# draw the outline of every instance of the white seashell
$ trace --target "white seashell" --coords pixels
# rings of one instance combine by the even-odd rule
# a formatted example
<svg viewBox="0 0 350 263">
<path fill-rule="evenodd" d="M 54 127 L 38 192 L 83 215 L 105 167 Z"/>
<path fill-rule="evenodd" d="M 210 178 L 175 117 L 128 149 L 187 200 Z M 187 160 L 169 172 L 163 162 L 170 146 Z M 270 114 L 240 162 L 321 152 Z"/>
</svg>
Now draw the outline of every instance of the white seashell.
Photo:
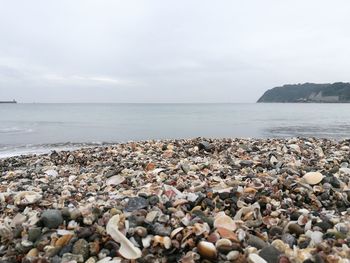
<svg viewBox="0 0 350 263">
<path fill-rule="evenodd" d="M 249 254 L 248 258 L 248 262 L 251 263 L 267 263 L 267 261 L 265 260 L 257 254 L 253 253 Z"/>
<path fill-rule="evenodd" d="M 26 205 L 33 204 L 37 202 L 42 199 L 42 195 L 36 192 L 30 191 L 24 191 L 16 194 L 16 195 L 14 198 L 14 204 L 17 205 Z"/>
<path fill-rule="evenodd" d="M 109 221 L 106 227 L 107 234 L 108 234 L 112 237 L 114 241 L 118 242 L 121 246 L 120 247 L 119 252 L 124 258 L 129 259 L 135 259 L 140 258 L 142 254 L 140 249 L 134 246 L 131 241 L 126 238 L 118 229 L 118 225 L 120 220 L 120 216 L 118 215 L 114 215 Z"/>
<path fill-rule="evenodd" d="M 106 185 L 118 185 L 124 182 L 125 181 L 125 177 L 123 177 L 119 175 L 114 175 L 116 176 L 113 176 L 107 179 L 106 181 Z"/>
<path fill-rule="evenodd" d="M 149 235 L 143 238 L 142 239 L 142 243 L 144 248 L 146 248 L 150 247 L 151 243 L 151 242 L 153 239 L 153 235 Z"/>
<path fill-rule="evenodd" d="M 57 232 L 57 233 L 59 236 L 70 235 L 74 235 L 74 231 L 70 231 L 62 229 L 58 229 Z"/>
<path fill-rule="evenodd" d="M 171 247 L 172 243 L 170 238 L 166 236 L 162 237 L 164 236 L 155 235 L 153 239 L 154 245 L 155 246 L 159 244 L 161 244 L 164 248 L 169 249 Z"/>
<path fill-rule="evenodd" d="M 56 170 L 50 169 L 52 170 L 48 170 L 44 173 L 47 175 L 51 177 L 57 177 L 58 176 L 58 172 Z"/>
<path fill-rule="evenodd" d="M 224 247 L 228 247 L 232 246 L 232 242 L 228 239 L 224 238 L 225 239 L 219 239 L 215 244 L 215 245 L 217 248 Z"/>
<path fill-rule="evenodd" d="M 314 244 L 318 244 L 322 242 L 323 240 L 323 233 L 319 231 L 314 231 L 311 235 L 311 240 L 312 240 Z"/>
<path fill-rule="evenodd" d="M 96 262 L 97 263 L 121 263 L 122 261 L 122 259 L 117 258 L 113 258 L 113 259 L 110 257 L 106 257 Z"/>
<path fill-rule="evenodd" d="M 179 227 L 175 229 L 171 232 L 170 237 L 171 238 L 173 238 L 184 229 L 183 227 Z"/>
<path fill-rule="evenodd" d="M 220 212 L 216 215 L 214 223 L 214 227 L 217 228 L 219 227 L 224 228 L 229 230 L 234 231 L 238 228 L 237 227 L 233 219 L 225 214 L 224 212 Z"/>
<path fill-rule="evenodd" d="M 306 173 L 303 177 L 304 181 L 308 184 L 313 185 L 317 184 L 321 182 L 324 176 L 319 172 L 308 172 L 310 173 Z"/>
</svg>

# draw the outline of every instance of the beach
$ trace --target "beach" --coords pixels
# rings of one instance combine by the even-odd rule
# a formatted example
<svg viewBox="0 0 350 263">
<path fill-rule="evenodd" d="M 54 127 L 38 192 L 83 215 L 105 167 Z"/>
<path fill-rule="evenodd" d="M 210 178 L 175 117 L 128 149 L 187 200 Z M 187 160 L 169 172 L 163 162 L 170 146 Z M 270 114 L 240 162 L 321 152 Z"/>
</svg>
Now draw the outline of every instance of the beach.
<svg viewBox="0 0 350 263">
<path fill-rule="evenodd" d="M 198 138 L 177 140 L 153 140 L 92 147 L 68 151 L 55 151 L 41 155 L 33 154 L 0 159 L 0 262 L 206 262 L 350 262 L 350 199 L 349 164 L 350 140 L 340 140 L 307 138 L 275 139 L 213 139 Z"/>
</svg>

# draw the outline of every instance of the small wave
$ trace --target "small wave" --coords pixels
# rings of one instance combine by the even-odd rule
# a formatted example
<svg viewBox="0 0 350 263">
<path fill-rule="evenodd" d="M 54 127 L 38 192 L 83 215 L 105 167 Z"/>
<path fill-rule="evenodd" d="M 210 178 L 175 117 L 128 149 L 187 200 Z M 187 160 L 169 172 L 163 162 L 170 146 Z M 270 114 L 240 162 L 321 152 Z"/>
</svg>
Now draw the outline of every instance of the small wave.
<svg viewBox="0 0 350 263">
<path fill-rule="evenodd" d="M 78 143 L 67 142 L 63 143 L 41 144 L 12 145 L 0 145 L 0 158 L 4 158 L 9 157 L 22 155 L 37 154 L 44 154 L 49 153 L 54 150 L 59 151 L 73 150 L 81 148 L 101 146 L 115 144 L 115 142 L 98 142 Z"/>
<path fill-rule="evenodd" d="M 34 131 L 33 129 L 29 128 L 10 127 L 6 127 L 4 128 L 0 128 L 0 134 L 15 134 L 26 133 L 30 133 Z"/>
</svg>

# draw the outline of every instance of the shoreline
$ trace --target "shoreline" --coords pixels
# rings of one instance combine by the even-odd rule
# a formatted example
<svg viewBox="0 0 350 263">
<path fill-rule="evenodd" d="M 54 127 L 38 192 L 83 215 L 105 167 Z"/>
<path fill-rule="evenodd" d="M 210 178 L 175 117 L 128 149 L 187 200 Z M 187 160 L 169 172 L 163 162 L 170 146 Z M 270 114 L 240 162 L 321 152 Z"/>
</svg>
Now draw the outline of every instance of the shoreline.
<svg viewBox="0 0 350 263">
<path fill-rule="evenodd" d="M 0 260 L 7 262 L 35 262 L 40 259 L 44 262 L 124 262 L 135 259 L 139 262 L 165 261 L 170 262 L 230 262 L 304 262 L 309 259 L 315 262 L 349 262 L 350 252 L 350 158 L 350 140 L 303 138 L 280 139 L 197 139 L 156 140 L 120 143 L 77 149 L 70 151 L 54 151 L 48 154 L 17 156 L 0 159 Z"/>
</svg>

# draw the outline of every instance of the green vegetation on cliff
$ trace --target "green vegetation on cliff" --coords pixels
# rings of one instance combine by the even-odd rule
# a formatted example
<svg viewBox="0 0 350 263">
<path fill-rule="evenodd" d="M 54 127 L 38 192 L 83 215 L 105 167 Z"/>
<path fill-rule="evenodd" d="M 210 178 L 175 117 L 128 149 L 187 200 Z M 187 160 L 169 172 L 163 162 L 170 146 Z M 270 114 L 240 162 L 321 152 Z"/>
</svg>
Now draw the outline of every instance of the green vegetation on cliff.
<svg viewBox="0 0 350 263">
<path fill-rule="evenodd" d="M 337 82 L 332 84 L 318 84 L 310 83 L 291 85 L 285 85 L 281 87 L 276 87 L 265 92 L 262 97 L 261 96 L 257 102 L 326 102 L 330 103 L 345 102 L 350 102 L 350 83 Z"/>
</svg>

